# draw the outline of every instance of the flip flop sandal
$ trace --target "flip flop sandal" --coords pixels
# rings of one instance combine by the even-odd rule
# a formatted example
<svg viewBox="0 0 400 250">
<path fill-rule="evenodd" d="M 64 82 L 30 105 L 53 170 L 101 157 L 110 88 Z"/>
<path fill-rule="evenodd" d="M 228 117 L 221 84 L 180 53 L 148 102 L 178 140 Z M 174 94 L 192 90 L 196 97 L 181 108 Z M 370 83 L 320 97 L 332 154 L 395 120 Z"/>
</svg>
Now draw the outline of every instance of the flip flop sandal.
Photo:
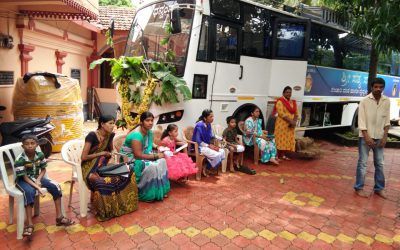
<svg viewBox="0 0 400 250">
<path fill-rule="evenodd" d="M 241 167 L 237 170 L 239 171 L 247 174 L 252 175 L 256 174 L 256 171 L 253 169 L 251 169 L 245 166 L 239 166 Z"/>
<path fill-rule="evenodd" d="M 207 169 L 203 168 L 203 169 L 202 173 L 204 177 L 208 177 L 209 176 L 207 172 Z"/>
<path fill-rule="evenodd" d="M 33 225 L 29 225 L 25 227 L 23 232 L 23 236 L 27 237 L 31 237 L 33 233 L 34 229 L 34 226 Z"/>
<path fill-rule="evenodd" d="M 75 224 L 75 221 L 72 220 L 63 216 L 59 218 L 56 218 L 56 226 L 70 226 Z"/>
</svg>

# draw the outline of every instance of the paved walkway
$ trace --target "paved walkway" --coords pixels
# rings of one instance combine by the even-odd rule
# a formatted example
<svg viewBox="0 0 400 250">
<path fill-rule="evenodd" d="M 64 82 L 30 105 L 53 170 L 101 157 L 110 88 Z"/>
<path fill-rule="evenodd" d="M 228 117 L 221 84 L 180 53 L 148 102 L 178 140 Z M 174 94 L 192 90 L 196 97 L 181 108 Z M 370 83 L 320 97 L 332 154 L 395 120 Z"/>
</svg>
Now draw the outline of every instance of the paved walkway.
<svg viewBox="0 0 400 250">
<path fill-rule="evenodd" d="M 7 225 L 8 211 L 8 198 L 4 195 L 0 196 L 0 249 L 174 249 L 329 249 L 395 249 L 400 247 L 400 221 L 397 217 L 399 211 L 400 169 L 400 150 L 386 149 L 385 154 L 388 200 L 373 195 L 367 199 L 356 196 L 352 188 L 357 157 L 356 148 L 349 148 L 322 142 L 323 158 L 312 161 L 294 160 L 282 163 L 280 167 L 261 165 L 255 167 L 258 175 L 252 176 L 237 173 L 205 178 L 199 182 L 192 180 L 185 185 L 173 184 L 172 190 L 168 198 L 162 202 L 150 203 L 139 203 L 139 211 L 101 223 L 97 222 L 91 213 L 86 219 L 79 219 L 78 193 L 74 190 L 72 207 L 67 210 L 68 215 L 76 219 L 78 224 L 67 229 L 55 226 L 55 217 L 54 206 L 49 196 L 41 200 L 41 213 L 35 220 L 35 233 L 32 243 L 25 240 L 16 240 L 15 225 Z M 72 170 L 61 161 L 53 161 L 49 169 L 49 176 L 61 182 L 68 181 Z M 373 184 L 373 168 L 369 167 L 366 190 L 371 192 Z M 70 183 L 63 183 L 66 205 Z"/>
</svg>

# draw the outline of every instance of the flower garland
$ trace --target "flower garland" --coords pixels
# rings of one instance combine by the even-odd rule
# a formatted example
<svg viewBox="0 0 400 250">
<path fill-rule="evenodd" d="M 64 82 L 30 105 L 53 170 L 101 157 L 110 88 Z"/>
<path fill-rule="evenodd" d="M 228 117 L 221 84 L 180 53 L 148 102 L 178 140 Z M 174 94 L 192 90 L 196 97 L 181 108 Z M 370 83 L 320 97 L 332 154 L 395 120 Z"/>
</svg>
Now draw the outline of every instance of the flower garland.
<svg viewBox="0 0 400 250">
<path fill-rule="evenodd" d="M 140 123 L 140 115 L 145 112 L 148 111 L 151 103 L 150 99 L 154 92 L 157 83 L 157 79 L 151 78 L 146 81 L 146 84 L 142 101 L 138 107 L 136 108 L 138 115 L 133 119 L 130 113 L 132 105 L 128 98 L 128 94 L 130 90 L 129 87 L 128 81 L 126 80 L 121 81 L 118 91 L 121 96 L 122 102 L 122 119 L 124 119 L 126 123 L 127 129 L 131 129 Z"/>
<path fill-rule="evenodd" d="M 121 111 L 122 119 L 125 120 L 126 124 L 126 127 L 129 129 L 133 128 L 136 125 L 130 114 L 131 106 L 131 104 L 128 98 L 128 94 L 130 90 L 129 87 L 128 81 L 126 79 L 122 79 L 124 80 L 121 80 L 118 90 L 122 100 L 122 104 Z"/>
</svg>

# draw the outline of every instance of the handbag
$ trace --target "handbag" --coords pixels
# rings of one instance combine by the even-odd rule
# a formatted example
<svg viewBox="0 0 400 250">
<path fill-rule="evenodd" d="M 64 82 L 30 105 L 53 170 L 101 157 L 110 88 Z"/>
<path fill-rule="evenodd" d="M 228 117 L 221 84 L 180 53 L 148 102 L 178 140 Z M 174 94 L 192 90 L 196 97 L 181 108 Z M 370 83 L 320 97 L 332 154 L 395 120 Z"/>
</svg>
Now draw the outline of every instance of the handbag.
<svg viewBox="0 0 400 250">
<path fill-rule="evenodd" d="M 102 177 L 113 176 L 124 176 L 129 175 L 130 171 L 129 164 L 125 163 L 121 163 L 119 164 L 109 165 L 102 167 L 97 170 L 98 174 Z"/>
</svg>

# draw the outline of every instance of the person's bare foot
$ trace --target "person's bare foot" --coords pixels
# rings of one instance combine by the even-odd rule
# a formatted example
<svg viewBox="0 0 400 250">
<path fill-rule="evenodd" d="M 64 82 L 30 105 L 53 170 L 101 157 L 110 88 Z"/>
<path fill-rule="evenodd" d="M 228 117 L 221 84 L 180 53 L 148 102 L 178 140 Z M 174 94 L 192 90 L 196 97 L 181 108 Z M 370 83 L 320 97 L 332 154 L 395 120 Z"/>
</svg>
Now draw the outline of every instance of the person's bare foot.
<svg viewBox="0 0 400 250">
<path fill-rule="evenodd" d="M 274 165 L 279 165 L 279 163 L 276 159 L 272 158 L 274 159 L 270 159 L 270 162 Z"/>
<path fill-rule="evenodd" d="M 204 167 L 203 169 L 203 173 L 204 177 L 208 177 L 209 175 L 208 176 L 207 171 Z"/>
<path fill-rule="evenodd" d="M 382 198 L 385 199 L 387 199 L 387 196 L 383 190 L 379 191 L 375 191 L 375 195 L 376 194 Z"/>
<path fill-rule="evenodd" d="M 366 192 L 364 190 L 360 189 L 361 190 L 356 190 L 356 194 L 361 197 L 366 198 L 368 198 L 370 195 Z"/>
</svg>

